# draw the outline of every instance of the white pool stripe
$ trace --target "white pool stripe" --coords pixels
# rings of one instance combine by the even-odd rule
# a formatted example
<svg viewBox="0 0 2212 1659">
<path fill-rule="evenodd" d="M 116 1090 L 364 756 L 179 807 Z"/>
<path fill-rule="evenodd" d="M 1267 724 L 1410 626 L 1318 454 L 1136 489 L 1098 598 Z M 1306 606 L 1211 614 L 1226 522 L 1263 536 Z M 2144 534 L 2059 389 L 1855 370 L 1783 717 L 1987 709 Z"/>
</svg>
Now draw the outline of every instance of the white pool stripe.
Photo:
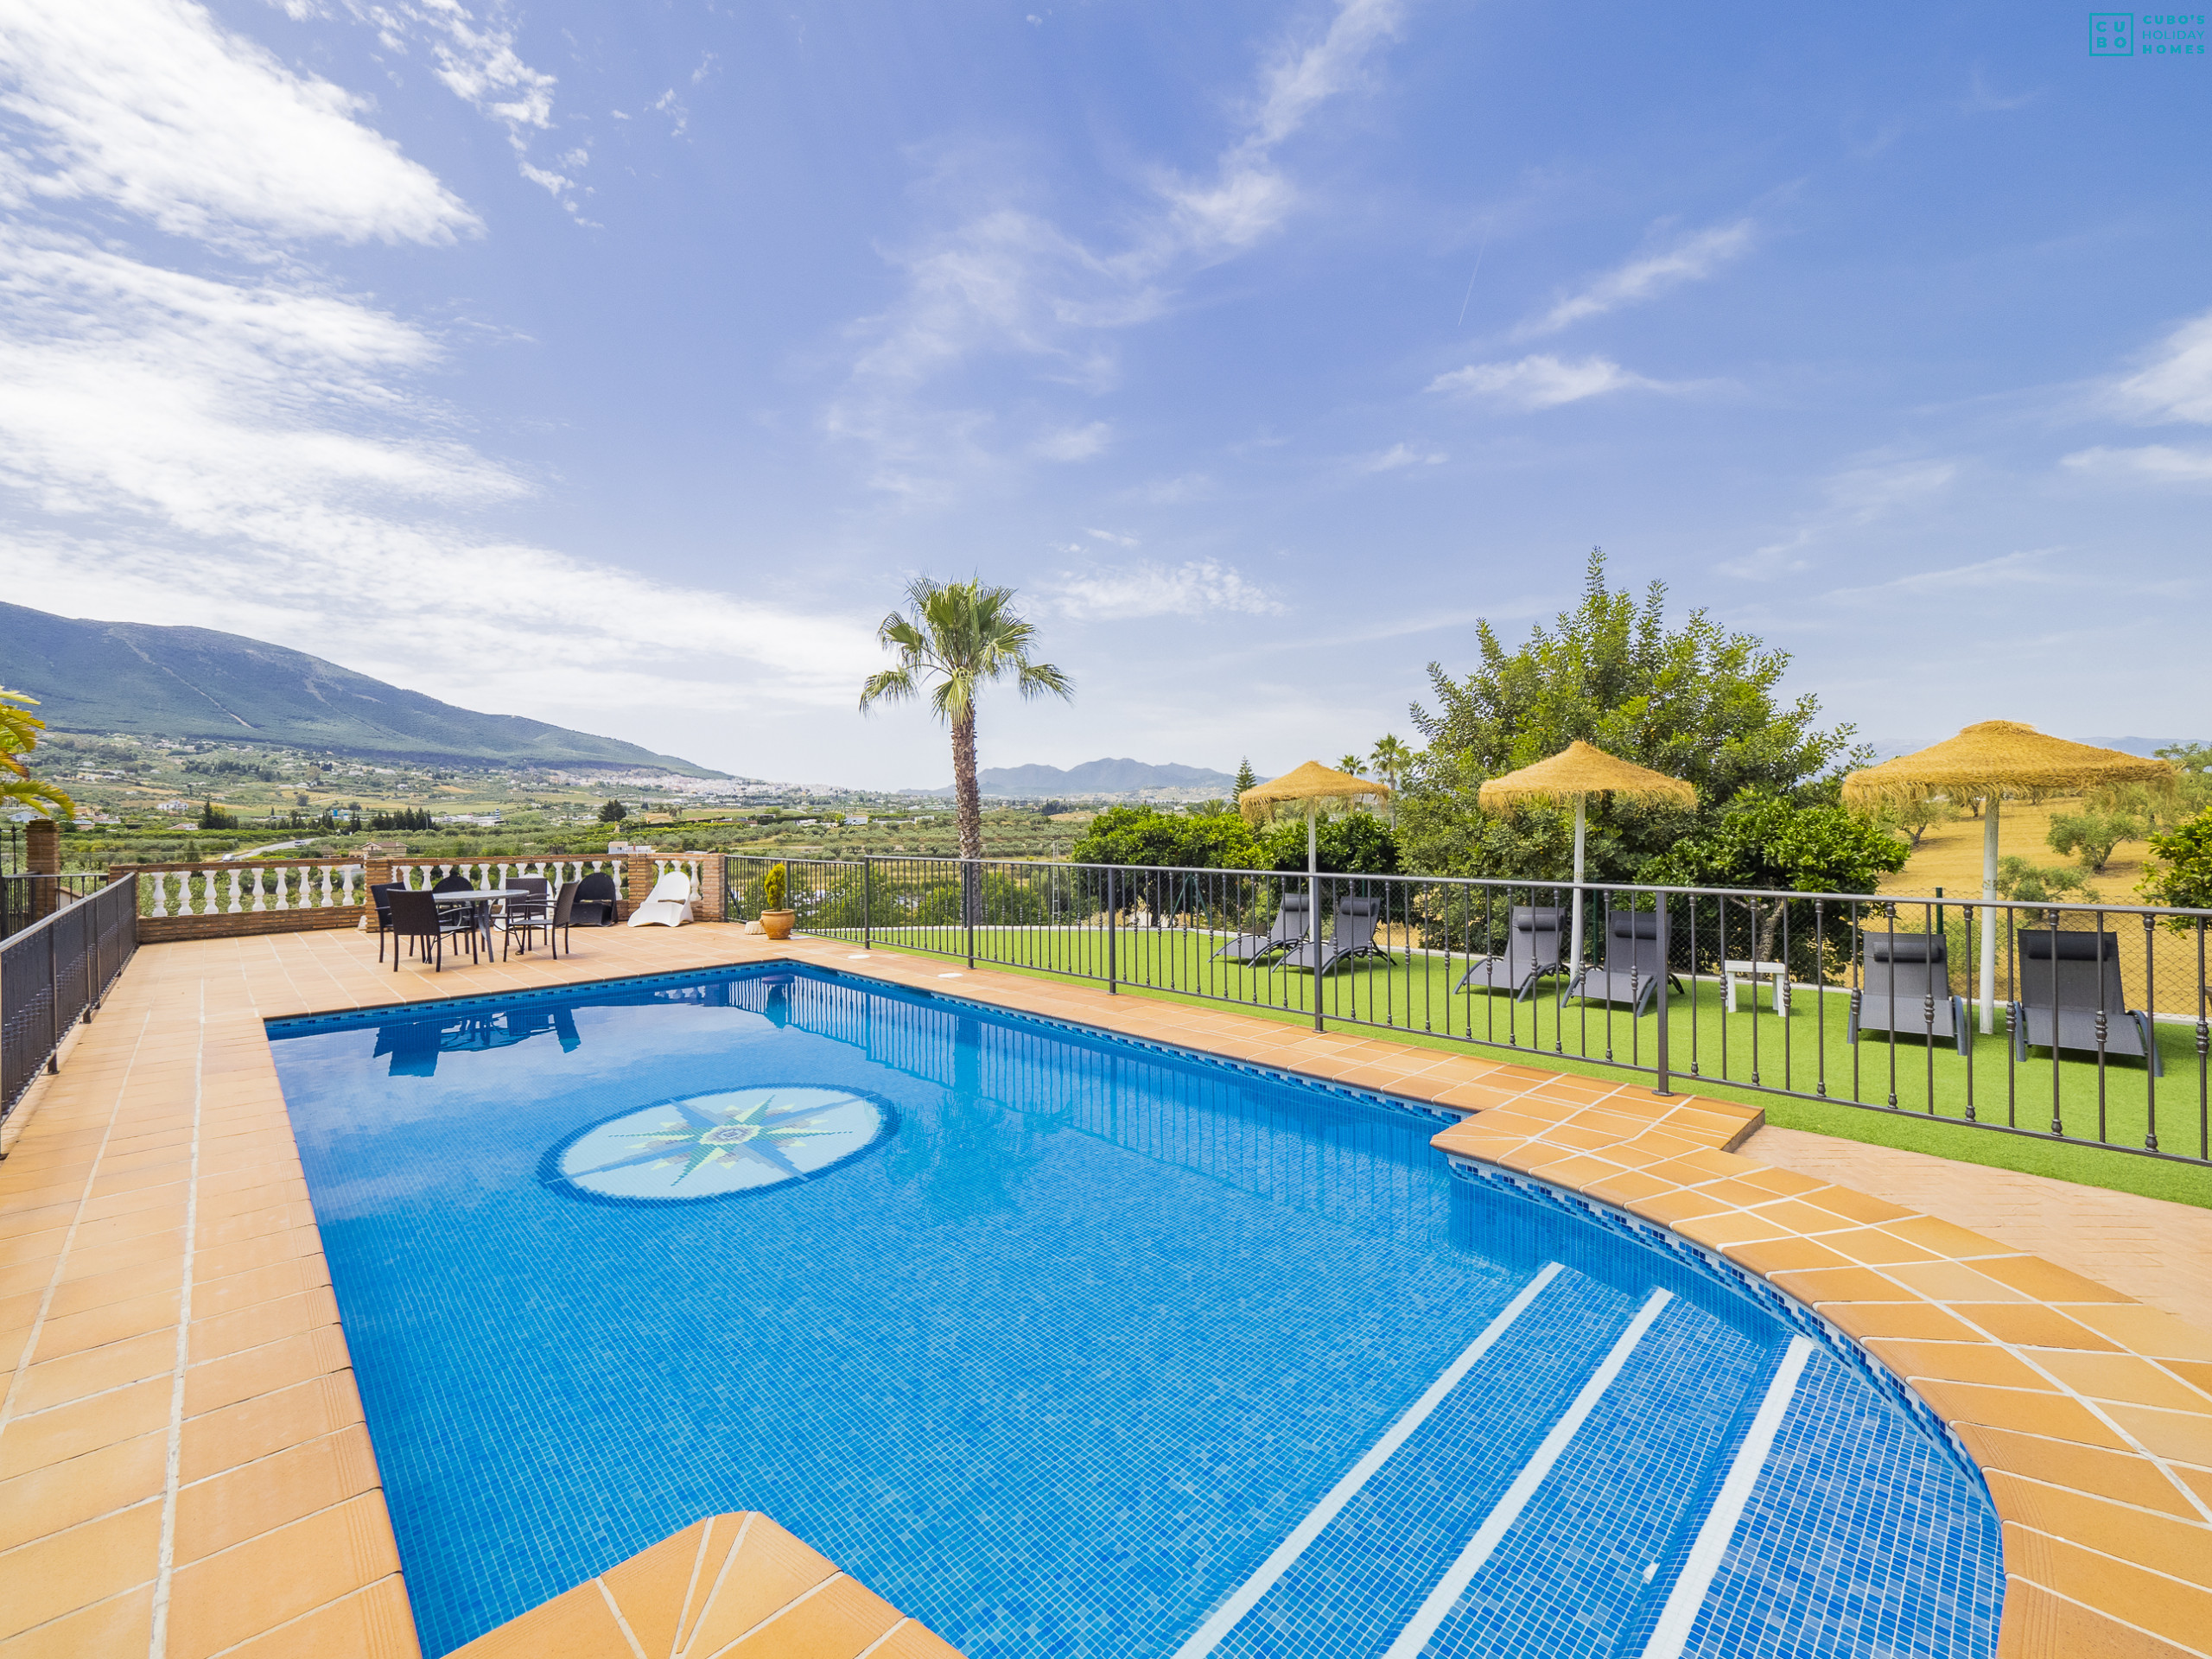
<svg viewBox="0 0 2212 1659">
<path fill-rule="evenodd" d="M 1472 1538 L 1385 1653 L 1385 1659 L 1410 1659 L 1420 1653 L 1548 1477 L 1561 1454 L 1671 1298 L 1669 1291 L 1655 1290 L 1487 1516 Z"/>
<path fill-rule="evenodd" d="M 1545 1266 L 1323 1498 L 1255 1572 L 1178 1650 L 1173 1659 L 1195 1659 L 1210 1653 L 1283 1573 L 1397 1448 L 1404 1442 L 1562 1269 L 1554 1262 Z"/>
<path fill-rule="evenodd" d="M 1793 1337 L 1717 1497 L 1700 1530 L 1650 1638 L 1643 1651 L 1643 1659 L 1680 1659 L 1745 1510 L 1761 1476 L 1812 1349 L 1811 1338 L 1801 1335 Z"/>
</svg>

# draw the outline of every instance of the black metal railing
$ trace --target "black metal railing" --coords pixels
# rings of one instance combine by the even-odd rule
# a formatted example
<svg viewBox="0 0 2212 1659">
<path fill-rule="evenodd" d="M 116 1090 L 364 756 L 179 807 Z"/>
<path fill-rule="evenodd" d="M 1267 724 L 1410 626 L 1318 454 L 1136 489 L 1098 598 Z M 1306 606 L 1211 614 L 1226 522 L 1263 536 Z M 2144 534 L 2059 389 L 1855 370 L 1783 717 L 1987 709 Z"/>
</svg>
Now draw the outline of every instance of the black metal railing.
<svg viewBox="0 0 2212 1659">
<path fill-rule="evenodd" d="M 91 1019 L 137 947 L 136 878 L 126 875 L 105 884 L 18 931 L 0 944 L 0 1119 L 10 1111 L 41 1068 L 54 1071 L 60 1042 L 79 1019 Z"/>
<path fill-rule="evenodd" d="M 1259 1010 L 1276 1016 L 1377 1029 L 1539 1059 L 1564 1059 L 1649 1075 L 1661 1090 L 1715 1085 L 1902 1113 L 2198 1163 L 2212 1162 L 2212 1036 L 2205 912 L 2114 905 L 2047 904 L 1585 884 L 1567 884 L 1134 867 L 899 856 L 845 861 L 730 855 L 726 867 L 728 918 L 756 918 L 763 876 L 781 862 L 800 931 Z"/>
<path fill-rule="evenodd" d="M 71 873 L 60 874 L 14 873 L 0 875 L 0 938 L 4 938 L 67 905 L 91 895 L 106 884 L 108 877 L 99 873 Z"/>
</svg>

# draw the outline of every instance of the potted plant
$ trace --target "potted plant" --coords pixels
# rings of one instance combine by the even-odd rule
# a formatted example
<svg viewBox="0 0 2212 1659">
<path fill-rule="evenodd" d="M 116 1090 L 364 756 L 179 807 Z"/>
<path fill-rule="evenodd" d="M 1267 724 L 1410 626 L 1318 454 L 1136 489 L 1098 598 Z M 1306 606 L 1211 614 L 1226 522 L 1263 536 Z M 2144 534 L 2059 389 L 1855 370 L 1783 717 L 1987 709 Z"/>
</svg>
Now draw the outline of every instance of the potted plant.
<svg viewBox="0 0 2212 1659">
<path fill-rule="evenodd" d="M 764 932 L 772 939 L 782 940 L 789 938 L 796 920 L 795 912 L 785 907 L 789 877 L 785 865 L 779 861 L 765 874 L 762 883 L 762 906 L 760 918 Z"/>
</svg>

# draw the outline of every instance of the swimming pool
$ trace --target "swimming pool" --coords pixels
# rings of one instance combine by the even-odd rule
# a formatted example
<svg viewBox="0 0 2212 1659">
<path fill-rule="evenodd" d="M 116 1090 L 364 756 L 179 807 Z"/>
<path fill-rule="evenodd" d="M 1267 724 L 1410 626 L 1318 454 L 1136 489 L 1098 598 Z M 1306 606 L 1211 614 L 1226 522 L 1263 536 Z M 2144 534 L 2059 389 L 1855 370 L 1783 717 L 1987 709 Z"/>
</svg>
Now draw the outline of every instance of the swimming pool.
<svg viewBox="0 0 2212 1659">
<path fill-rule="evenodd" d="M 813 969 L 752 968 L 271 1024 L 276 1052 L 426 1651 L 439 1656 L 710 1512 L 760 1508 L 973 1656 L 1715 1655 L 1990 1655 L 2003 1581 L 1996 1519 L 1968 1465 L 1814 1326 L 1789 1322 L 1689 1254 L 1658 1250 L 1530 1192 L 1446 1166 L 1429 1110 Z"/>
</svg>

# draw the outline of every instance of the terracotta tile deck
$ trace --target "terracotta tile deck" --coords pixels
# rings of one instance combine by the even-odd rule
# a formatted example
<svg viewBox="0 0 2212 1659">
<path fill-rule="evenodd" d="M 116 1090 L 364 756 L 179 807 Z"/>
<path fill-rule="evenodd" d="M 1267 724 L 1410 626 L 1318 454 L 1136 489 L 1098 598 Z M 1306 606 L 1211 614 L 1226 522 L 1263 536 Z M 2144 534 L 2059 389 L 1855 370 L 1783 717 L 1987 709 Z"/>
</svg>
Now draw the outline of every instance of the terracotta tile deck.
<svg viewBox="0 0 2212 1659">
<path fill-rule="evenodd" d="M 2119 1289 L 2211 1267 L 2193 1238 L 2146 1248 L 2140 1219 L 2114 1219 L 2113 1195 L 2065 1187 L 2064 1222 L 2044 1221 L 1999 1172 L 1943 1163 L 1940 1185 L 1910 1171 L 1785 1169 L 1821 1152 L 1781 1141 L 1772 1160 L 1732 1154 L 1760 1126 L 1745 1109 L 1385 1042 L 812 939 L 779 945 L 724 926 L 579 932 L 574 956 L 393 974 L 359 933 L 314 932 L 148 946 L 16 1119 L 0 1181 L 0 1656 L 416 1655 L 417 1650 L 366 1431 L 262 1021 L 268 1018 L 786 957 L 1478 1112 L 1436 1138 L 1445 1151 L 1530 1173 L 1659 1222 L 1770 1279 L 1866 1344 L 1948 1419 L 1983 1465 L 2005 1521 L 2009 1585 L 2002 1652 L 2008 1656 L 2212 1655 L 2212 1334 Z M 947 1649 L 761 1517 L 721 1516 L 701 1523 L 473 1645 L 470 1653 L 705 1654 L 698 1580 L 715 1560 L 743 1592 L 721 1608 L 731 1653 L 931 1655 Z"/>
</svg>

